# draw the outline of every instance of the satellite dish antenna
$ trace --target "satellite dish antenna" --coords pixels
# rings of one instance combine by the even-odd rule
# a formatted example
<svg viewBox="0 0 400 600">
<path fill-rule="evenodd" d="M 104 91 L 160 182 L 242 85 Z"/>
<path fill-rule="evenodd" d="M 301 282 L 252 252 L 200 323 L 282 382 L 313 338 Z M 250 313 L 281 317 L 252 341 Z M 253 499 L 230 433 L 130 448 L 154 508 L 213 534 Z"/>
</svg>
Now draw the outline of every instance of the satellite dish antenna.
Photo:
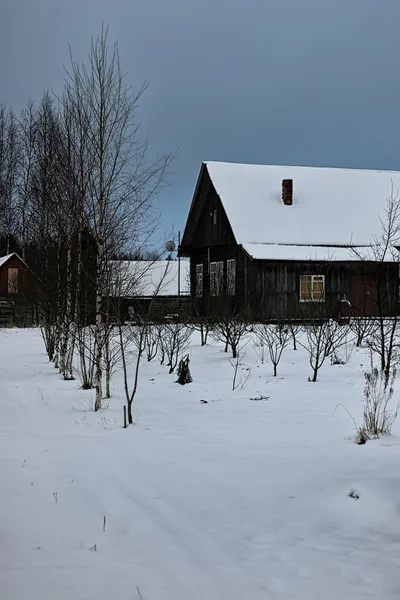
<svg viewBox="0 0 400 600">
<path fill-rule="evenodd" d="M 175 251 L 176 246 L 174 241 L 172 240 L 168 241 L 167 241 L 166 245 L 166 249 L 168 252 L 172 252 Z"/>
</svg>

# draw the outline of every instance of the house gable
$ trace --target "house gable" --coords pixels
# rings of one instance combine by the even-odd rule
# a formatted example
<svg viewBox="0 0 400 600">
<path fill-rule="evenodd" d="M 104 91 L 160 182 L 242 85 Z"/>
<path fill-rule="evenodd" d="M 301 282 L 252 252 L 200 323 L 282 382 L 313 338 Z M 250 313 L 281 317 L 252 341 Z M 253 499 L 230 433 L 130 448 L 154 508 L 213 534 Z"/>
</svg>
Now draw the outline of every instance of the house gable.
<svg viewBox="0 0 400 600">
<path fill-rule="evenodd" d="M 13 296 L 21 294 L 21 279 L 20 272 L 25 272 L 27 269 L 27 265 L 15 252 L 6 256 L 0 257 L 0 297 L 12 295 Z"/>
<path fill-rule="evenodd" d="M 180 255 L 189 257 L 193 250 L 211 246 L 231 244 L 235 244 L 236 242 L 233 232 L 224 208 L 211 180 L 206 165 L 203 164 L 200 173 L 180 247 Z"/>
</svg>

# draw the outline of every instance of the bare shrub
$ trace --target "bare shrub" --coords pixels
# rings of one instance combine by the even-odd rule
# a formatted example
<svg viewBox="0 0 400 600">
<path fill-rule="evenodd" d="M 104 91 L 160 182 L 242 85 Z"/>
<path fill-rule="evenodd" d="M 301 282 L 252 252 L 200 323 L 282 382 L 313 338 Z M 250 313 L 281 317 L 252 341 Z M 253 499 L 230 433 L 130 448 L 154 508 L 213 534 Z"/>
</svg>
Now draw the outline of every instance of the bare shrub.
<svg viewBox="0 0 400 600">
<path fill-rule="evenodd" d="M 355 441 L 358 445 L 363 445 L 369 440 L 378 438 L 381 435 L 387 435 L 391 434 L 393 425 L 397 418 L 400 406 L 399 402 L 395 405 L 393 405 L 394 386 L 396 378 L 396 369 L 393 369 L 388 377 L 386 373 L 374 366 L 372 352 L 371 354 L 371 370 L 364 374 L 365 383 L 364 388 L 364 402 L 363 421 L 361 425 L 357 425 L 355 418 L 343 404 L 337 405 L 344 408 L 352 420 L 354 424 L 356 432 Z"/>
<path fill-rule="evenodd" d="M 256 334 L 261 343 L 267 347 L 271 361 L 273 365 L 274 376 L 277 376 L 277 367 L 282 356 L 283 351 L 289 343 L 291 333 L 288 327 L 281 324 L 259 324 L 256 329 Z"/>
<path fill-rule="evenodd" d="M 350 328 L 353 333 L 355 337 L 355 341 L 356 347 L 360 347 L 364 345 L 365 342 L 371 334 L 373 334 L 376 325 L 373 319 L 360 317 L 358 318 L 352 318 L 350 322 Z"/>
<path fill-rule="evenodd" d="M 165 325 L 163 324 L 158 324 L 154 326 L 155 328 L 155 335 L 157 335 L 158 341 L 158 357 L 161 365 L 164 365 L 166 354 L 164 342 L 164 337 Z"/>
<path fill-rule="evenodd" d="M 157 356 L 158 352 L 160 339 L 159 338 L 159 334 L 157 328 L 151 325 L 148 325 L 145 332 L 145 345 L 147 361 L 150 362 Z"/>
<path fill-rule="evenodd" d="M 249 325 L 246 319 L 244 319 L 240 316 L 232 316 L 226 315 L 225 317 L 217 319 L 213 324 L 212 332 L 211 334 L 213 338 L 218 341 L 222 341 L 225 345 L 225 351 L 226 353 L 230 347 L 232 354 L 232 358 L 237 358 L 240 343 L 247 338 L 249 331 Z"/>
<path fill-rule="evenodd" d="M 344 342 L 348 333 L 348 328 L 332 320 L 326 320 L 319 322 L 309 322 L 304 327 L 307 339 L 307 345 L 302 343 L 303 347 L 308 351 L 309 357 L 309 363 L 312 369 L 313 373 L 309 380 L 313 382 L 317 382 L 318 372 L 327 358 L 331 356 Z"/>
<path fill-rule="evenodd" d="M 172 374 L 178 363 L 179 356 L 185 353 L 189 348 L 192 329 L 186 325 L 178 323 L 179 324 L 168 324 L 163 327 L 162 334 L 162 352 L 168 361 L 167 366 L 169 366 L 169 373 Z"/>
<path fill-rule="evenodd" d="M 394 423 L 398 415 L 399 407 L 399 403 L 393 407 L 392 404 L 396 374 L 396 369 L 393 368 L 389 376 L 371 364 L 371 371 L 364 373 L 365 381 L 364 393 L 365 405 L 364 403 L 363 428 L 371 435 L 378 436 L 381 434 L 390 434 Z"/>
<path fill-rule="evenodd" d="M 348 364 L 354 354 L 355 350 L 355 345 L 354 340 L 351 336 L 346 335 L 341 344 L 339 348 L 335 349 L 331 356 L 331 365 L 344 365 Z"/>
<path fill-rule="evenodd" d="M 235 391 L 236 388 L 243 389 L 247 385 L 251 375 L 251 367 L 244 366 L 243 360 L 246 354 L 247 353 L 241 350 L 237 352 L 235 357 L 230 359 L 229 361 L 233 370 L 232 390 Z"/>
<path fill-rule="evenodd" d="M 205 346 L 207 344 L 208 338 L 209 335 L 212 329 L 212 324 L 207 321 L 203 321 L 199 319 L 199 321 L 198 322 L 193 324 L 193 329 L 196 331 L 200 332 L 201 342 L 201 346 Z"/>
<path fill-rule="evenodd" d="M 372 354 L 378 357 L 382 369 L 388 378 L 392 369 L 400 364 L 400 329 L 398 325 L 397 317 L 394 319 L 388 319 L 378 318 L 374 323 L 373 327 L 365 341 L 365 346 L 370 350 Z"/>
<path fill-rule="evenodd" d="M 256 339 L 253 343 L 253 348 L 257 356 L 261 362 L 261 364 L 265 364 L 267 357 L 267 347 L 263 342 L 258 339 Z"/>
</svg>

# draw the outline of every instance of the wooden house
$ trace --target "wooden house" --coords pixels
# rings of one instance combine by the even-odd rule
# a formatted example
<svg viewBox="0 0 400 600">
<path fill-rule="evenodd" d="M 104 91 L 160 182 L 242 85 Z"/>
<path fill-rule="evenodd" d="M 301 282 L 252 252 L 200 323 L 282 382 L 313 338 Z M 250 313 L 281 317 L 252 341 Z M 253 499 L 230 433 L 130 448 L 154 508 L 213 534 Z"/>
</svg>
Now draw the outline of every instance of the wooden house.
<svg viewBox="0 0 400 600">
<path fill-rule="evenodd" d="M 379 254 L 373 237 L 381 234 L 388 198 L 400 188 L 400 173 L 377 171 L 323 168 L 254 165 L 209 162 L 202 164 L 179 251 L 180 256 L 190 257 L 190 276 L 192 305 L 197 315 L 211 318 L 220 312 L 243 315 L 253 320 L 336 318 L 352 315 L 373 315 L 380 311 L 389 316 L 397 311 L 399 296 L 399 268 L 396 248 L 391 248 L 384 256 Z"/>
<path fill-rule="evenodd" d="M 0 257 L 0 326 L 25 325 L 32 324 L 32 309 L 28 304 L 26 298 L 26 277 L 28 272 L 28 268 L 25 262 L 15 253 Z"/>
<path fill-rule="evenodd" d="M 189 261 L 158 260 L 160 261 L 111 261 L 110 268 L 110 279 L 111 283 L 109 293 L 111 313 L 125 321 L 139 319 L 144 319 L 161 322 L 172 320 L 186 320 L 190 317 L 191 309 L 189 282 L 189 273 L 190 265 Z"/>
</svg>

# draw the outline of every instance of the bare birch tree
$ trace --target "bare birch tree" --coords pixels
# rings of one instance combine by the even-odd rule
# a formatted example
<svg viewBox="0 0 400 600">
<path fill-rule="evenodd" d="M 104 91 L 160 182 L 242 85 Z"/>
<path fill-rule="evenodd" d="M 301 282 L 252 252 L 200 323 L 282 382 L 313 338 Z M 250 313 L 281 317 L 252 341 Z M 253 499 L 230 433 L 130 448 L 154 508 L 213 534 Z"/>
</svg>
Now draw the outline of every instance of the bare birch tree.
<svg viewBox="0 0 400 600">
<path fill-rule="evenodd" d="M 17 232 L 17 226 L 15 218 L 17 180 L 19 156 L 19 140 L 17 120 L 14 113 L 11 109 L 7 109 L 5 105 L 1 104 L 0 107 L 0 209 L 2 216 L 0 223 L 0 240 L 3 239 L 5 254 L 11 253 L 11 239 Z"/>
<path fill-rule="evenodd" d="M 32 175 L 35 167 L 36 153 L 37 117 L 37 111 L 33 102 L 29 101 L 27 107 L 22 110 L 19 118 L 20 140 L 20 157 L 18 173 L 18 202 L 20 225 L 20 232 L 21 254 L 22 259 L 26 262 L 26 252 L 29 239 L 29 229 L 31 213 L 31 209 L 30 198 L 32 186 Z"/>
<path fill-rule="evenodd" d="M 101 409 L 103 393 L 103 355 L 105 343 L 103 304 L 107 282 L 107 263 L 116 249 L 129 242 L 134 245 L 143 234 L 149 221 L 153 218 L 152 200 L 165 181 L 166 170 L 172 157 L 165 153 L 151 163 L 147 162 L 148 139 L 140 135 L 140 124 L 137 118 L 137 105 L 147 86 L 143 84 L 138 92 L 133 92 L 126 83 L 120 62 L 117 43 L 109 49 L 107 28 L 103 27 L 101 33 L 92 40 L 88 65 L 77 63 L 71 57 L 71 70 L 67 78 L 66 85 L 72 106 L 71 113 L 77 121 L 80 115 L 85 114 L 85 140 L 90 159 L 91 169 L 86 173 L 87 205 L 87 217 L 96 242 L 95 289 L 95 321 L 96 355 L 95 364 L 96 410 Z"/>
</svg>

